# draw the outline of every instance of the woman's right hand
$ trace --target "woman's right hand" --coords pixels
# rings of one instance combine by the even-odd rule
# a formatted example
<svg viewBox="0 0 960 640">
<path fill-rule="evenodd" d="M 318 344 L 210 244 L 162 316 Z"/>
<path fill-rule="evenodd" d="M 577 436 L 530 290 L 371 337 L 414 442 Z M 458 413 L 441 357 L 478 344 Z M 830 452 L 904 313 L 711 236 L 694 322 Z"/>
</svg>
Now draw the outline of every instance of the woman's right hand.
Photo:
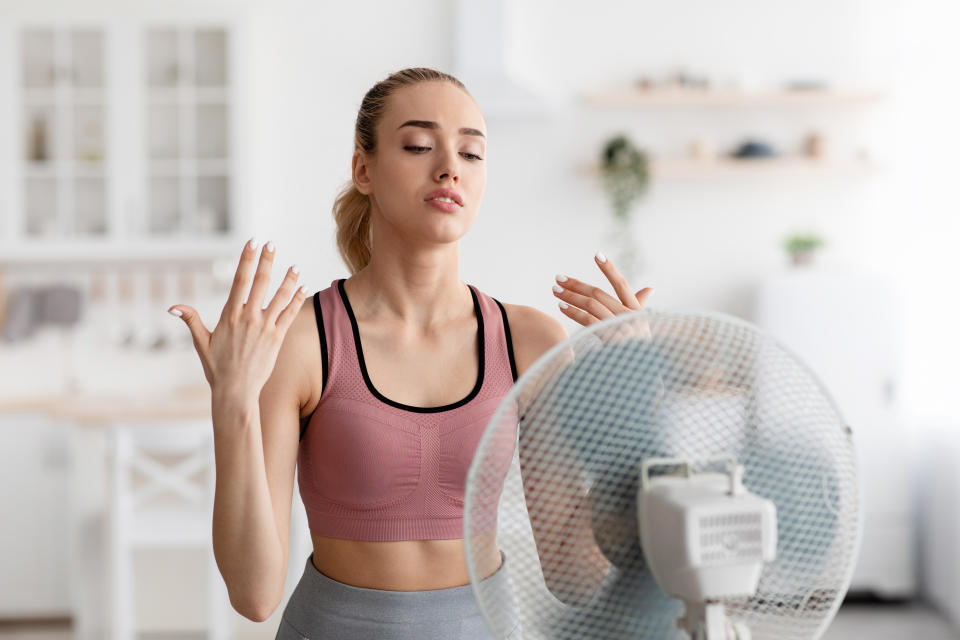
<svg viewBox="0 0 960 640">
<path fill-rule="evenodd" d="M 228 298 L 217 324 L 212 333 L 206 329 L 196 310 L 186 305 L 175 305 L 168 310 L 175 315 L 181 315 L 192 334 L 194 345 L 202 363 L 204 373 L 213 393 L 225 393 L 244 398 L 257 398 L 273 370 L 284 337 L 301 307 L 306 295 L 304 286 L 294 289 L 297 283 L 299 270 L 295 265 L 289 269 L 283 281 L 267 307 L 263 309 L 263 300 L 268 284 L 276 250 L 272 242 L 267 243 L 254 270 L 257 256 L 257 242 L 252 238 L 244 247 Z M 252 279 L 253 283 L 246 303 L 242 300 Z"/>
</svg>

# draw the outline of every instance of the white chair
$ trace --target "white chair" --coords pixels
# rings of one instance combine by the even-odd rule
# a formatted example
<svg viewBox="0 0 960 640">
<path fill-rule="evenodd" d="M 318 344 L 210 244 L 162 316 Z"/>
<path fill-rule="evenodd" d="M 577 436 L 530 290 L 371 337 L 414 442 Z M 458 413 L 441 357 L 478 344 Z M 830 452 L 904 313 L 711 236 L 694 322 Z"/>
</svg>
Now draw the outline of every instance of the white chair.
<svg viewBox="0 0 960 640">
<path fill-rule="evenodd" d="M 215 481 L 215 466 L 212 425 L 209 421 L 179 421 L 171 423 L 146 423 L 114 424 L 110 428 L 111 476 L 111 526 L 112 624 L 114 640 L 131 640 L 135 638 L 133 551 L 137 548 L 202 548 L 209 551 L 206 572 L 209 609 L 207 635 L 210 640 L 226 640 L 232 637 L 235 613 L 230 605 L 226 587 L 215 563 L 212 546 L 212 518 Z M 174 463 L 169 462 L 170 457 L 180 457 Z"/>
</svg>

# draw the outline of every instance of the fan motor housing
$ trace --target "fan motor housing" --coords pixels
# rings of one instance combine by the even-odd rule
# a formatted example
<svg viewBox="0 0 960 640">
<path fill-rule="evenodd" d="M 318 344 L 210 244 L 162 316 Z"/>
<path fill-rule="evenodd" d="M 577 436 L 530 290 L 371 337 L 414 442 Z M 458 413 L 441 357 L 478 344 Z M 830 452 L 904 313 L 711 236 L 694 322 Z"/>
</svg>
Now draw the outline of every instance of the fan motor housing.
<svg viewBox="0 0 960 640">
<path fill-rule="evenodd" d="M 664 592 L 680 599 L 703 601 L 754 594 L 765 563 L 774 560 L 776 553 L 776 508 L 773 503 L 742 489 L 732 492 L 730 476 L 719 473 L 701 473 L 685 476 L 664 476 L 649 478 L 639 495 L 638 515 L 641 539 L 647 563 Z"/>
</svg>

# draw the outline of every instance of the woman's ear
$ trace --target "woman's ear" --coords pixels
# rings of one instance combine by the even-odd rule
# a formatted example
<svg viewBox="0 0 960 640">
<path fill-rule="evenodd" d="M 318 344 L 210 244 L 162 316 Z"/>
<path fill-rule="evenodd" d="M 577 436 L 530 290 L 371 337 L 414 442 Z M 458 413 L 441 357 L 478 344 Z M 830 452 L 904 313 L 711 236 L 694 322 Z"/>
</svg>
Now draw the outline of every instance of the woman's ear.
<svg viewBox="0 0 960 640">
<path fill-rule="evenodd" d="M 369 170 L 368 157 L 361 151 L 355 151 L 352 161 L 352 176 L 354 184 L 360 193 L 367 195 L 372 194 L 372 187 Z"/>
</svg>

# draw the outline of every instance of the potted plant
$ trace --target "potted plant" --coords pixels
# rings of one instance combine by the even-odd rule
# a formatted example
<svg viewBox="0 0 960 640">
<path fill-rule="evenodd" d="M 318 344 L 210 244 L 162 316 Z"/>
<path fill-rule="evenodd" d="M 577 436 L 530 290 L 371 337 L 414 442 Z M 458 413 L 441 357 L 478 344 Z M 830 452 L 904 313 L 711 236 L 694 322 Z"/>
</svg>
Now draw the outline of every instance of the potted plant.
<svg viewBox="0 0 960 640">
<path fill-rule="evenodd" d="M 808 265 L 812 262 L 815 251 L 824 245 L 824 240 L 818 235 L 811 233 L 796 233 L 786 238 L 784 245 L 791 258 L 792 264 L 797 266 L 804 265 Z"/>
<path fill-rule="evenodd" d="M 604 189 L 610 200 L 614 215 L 620 219 L 628 219 L 631 204 L 646 191 L 649 183 L 649 165 L 647 154 L 641 149 L 637 147 L 624 135 L 620 134 L 607 141 L 601 155 L 601 172 Z"/>
<path fill-rule="evenodd" d="M 621 134 L 613 137 L 604 144 L 601 155 L 600 172 L 604 189 L 609 199 L 614 217 L 615 224 L 607 241 L 621 244 L 620 254 L 616 258 L 620 271 L 628 278 L 635 276 L 641 267 L 632 239 L 633 235 L 630 230 L 630 213 L 632 204 L 647 191 L 649 183 L 649 164 L 647 154 L 631 142 L 627 136 Z"/>
</svg>

